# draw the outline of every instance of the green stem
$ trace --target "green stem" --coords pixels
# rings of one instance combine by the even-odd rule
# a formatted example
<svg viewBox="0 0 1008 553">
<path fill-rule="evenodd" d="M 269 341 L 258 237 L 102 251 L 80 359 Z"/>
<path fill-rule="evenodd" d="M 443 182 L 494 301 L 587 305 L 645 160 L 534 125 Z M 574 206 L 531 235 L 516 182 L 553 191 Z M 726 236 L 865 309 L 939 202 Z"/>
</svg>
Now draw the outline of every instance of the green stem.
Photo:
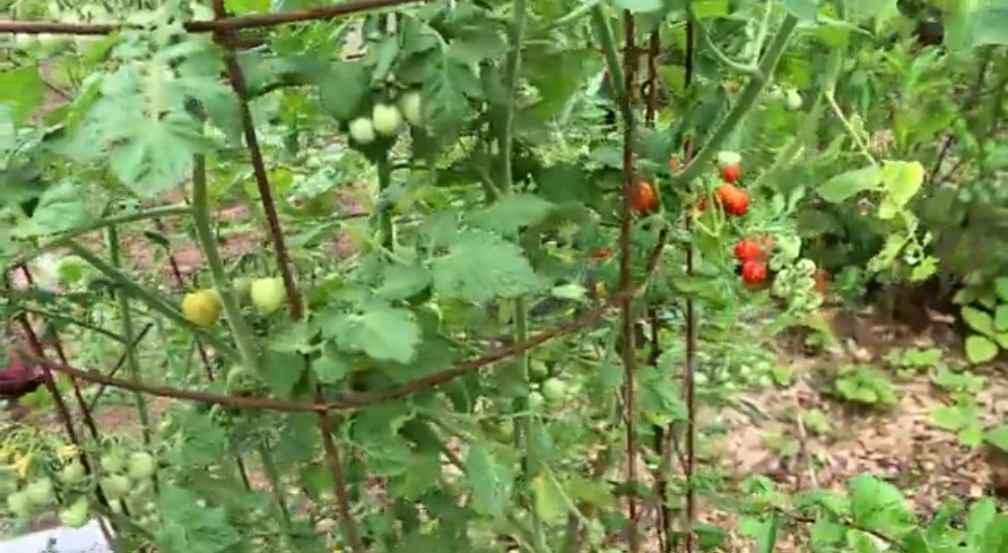
<svg viewBox="0 0 1008 553">
<path fill-rule="evenodd" d="M 377 163 L 377 166 L 381 204 L 378 215 L 379 232 L 380 232 L 382 246 L 390 252 L 394 251 L 395 240 L 395 231 L 394 222 L 392 218 L 392 205 L 385 196 L 391 184 L 392 169 L 387 151 Z"/>
<path fill-rule="evenodd" d="M 252 330 L 244 319 L 230 278 L 227 277 L 224 266 L 211 225 L 208 188 L 207 183 L 205 157 L 197 154 L 194 158 L 193 181 L 193 213 L 197 239 L 206 258 L 212 281 L 220 296 L 223 306 L 225 317 L 232 332 L 243 364 L 253 370 L 258 370 L 259 364 L 257 349 Z"/>
<path fill-rule="evenodd" d="M 674 177 L 672 188 L 676 189 L 683 188 L 707 169 L 707 165 L 715 156 L 723 143 L 737 127 L 749 110 L 754 106 L 755 102 L 775 68 L 799 21 L 792 15 L 788 14 L 775 35 L 759 65 L 759 74 L 751 78 L 742 92 L 739 99 L 718 127 L 696 154 L 693 159 L 683 171 Z"/>
<path fill-rule="evenodd" d="M 503 174 L 503 188 L 507 193 L 513 190 L 513 169 L 512 165 L 513 147 L 513 133 L 515 106 L 521 62 L 521 51 L 525 33 L 527 18 L 526 0 L 513 0 L 513 17 L 511 41 L 511 47 L 506 61 L 505 72 L 507 87 L 507 99 L 504 110 L 503 124 L 501 128 L 500 146 Z"/>
<path fill-rule="evenodd" d="M 265 472 L 270 481 L 272 494 L 281 512 L 283 525 L 287 536 L 291 536 L 292 532 L 292 527 L 290 514 L 281 492 L 282 489 L 277 468 L 272 458 L 267 444 L 265 438 L 262 438 L 257 445 L 259 455 Z"/>
<path fill-rule="evenodd" d="M 120 271 L 114 266 L 94 254 L 74 241 L 70 241 L 65 245 L 69 250 L 83 259 L 108 278 L 124 291 L 150 308 L 160 313 L 180 326 L 199 336 L 214 347 L 221 355 L 233 359 L 237 358 L 238 354 L 223 340 L 188 321 L 173 304 L 169 303 L 159 295 L 135 283 L 131 278 Z"/>
<path fill-rule="evenodd" d="M 625 123 L 633 128 L 634 117 L 628 101 L 623 68 L 620 64 L 614 36 L 603 6 L 601 4 L 595 6 L 592 11 L 592 21 L 605 58 L 609 76 L 609 83 L 615 99 L 620 108 Z"/>
<path fill-rule="evenodd" d="M 715 44 L 707 30 L 700 20 L 693 15 L 693 19 L 706 47 L 710 50 L 719 61 L 731 69 L 741 73 L 755 77 L 760 77 L 760 72 L 759 67 L 753 63 L 748 64 L 735 61 L 727 55 Z"/>
<path fill-rule="evenodd" d="M 187 206 L 166 206 L 112 217 L 108 217 L 96 222 L 68 231 L 60 237 L 51 240 L 21 255 L 9 263 L 7 267 L 15 267 L 25 263 L 49 251 L 64 247 L 72 240 L 78 237 L 107 227 L 161 217 L 188 215 L 192 210 Z"/>
<path fill-rule="evenodd" d="M 135 383 L 140 381 L 140 368 L 136 355 L 135 332 L 129 302 L 129 298 L 125 290 L 118 288 L 116 292 L 122 329 L 121 334 L 124 341 L 127 363 L 130 379 Z M 145 445 L 149 451 L 152 445 L 152 440 L 149 413 L 145 397 L 139 392 L 134 392 L 134 400 L 141 425 L 142 437 Z M 107 231 L 111 262 L 117 268 L 121 266 L 120 245 L 116 226 L 109 226 Z M 157 482 L 155 477 L 153 482 L 156 490 Z"/>
</svg>

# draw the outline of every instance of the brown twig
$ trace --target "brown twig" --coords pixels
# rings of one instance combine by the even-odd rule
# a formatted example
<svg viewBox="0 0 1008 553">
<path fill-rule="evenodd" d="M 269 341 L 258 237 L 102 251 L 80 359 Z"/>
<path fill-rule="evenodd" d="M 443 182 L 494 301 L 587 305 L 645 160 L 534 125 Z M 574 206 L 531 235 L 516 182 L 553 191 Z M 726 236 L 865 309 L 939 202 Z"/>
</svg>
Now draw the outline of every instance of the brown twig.
<svg viewBox="0 0 1008 553">
<path fill-rule="evenodd" d="M 260 14 L 211 20 L 186 21 L 182 26 L 189 32 L 214 32 L 267 27 L 302 22 L 327 20 L 363 12 L 415 3 L 421 0 L 358 0 L 322 7 L 278 13 Z M 140 28 L 123 23 L 94 24 L 13 21 L 0 21 L 0 33 L 87 35 L 103 35 L 129 28 Z"/>
<path fill-rule="evenodd" d="M 95 371 L 83 370 L 30 355 L 26 356 L 52 370 L 91 382 L 103 383 L 109 386 L 142 392 L 152 395 L 241 409 L 265 409 L 286 412 L 321 412 L 357 409 L 378 403 L 404 397 L 433 388 L 486 366 L 539 346 L 550 340 L 573 333 L 597 323 L 609 309 L 621 301 L 625 294 L 620 292 L 598 307 L 573 321 L 538 334 L 524 343 L 498 348 L 479 357 L 458 364 L 451 368 L 384 390 L 349 395 L 340 399 L 323 403 L 309 403 L 275 399 L 218 394 L 131 381 L 112 377 Z"/>
<path fill-rule="evenodd" d="M 334 482 L 334 490 L 337 496 L 338 507 L 340 514 L 340 521 L 346 539 L 354 553 L 365 553 L 366 549 L 361 539 L 357 525 L 352 516 L 344 471 L 341 462 L 339 451 L 334 442 L 332 436 L 334 428 L 331 416 L 328 412 L 320 412 L 319 417 L 319 423 L 323 444 Z"/>
<path fill-rule="evenodd" d="M 246 81 L 240 65 L 233 49 L 227 47 L 225 57 L 229 79 L 238 99 L 246 144 L 248 148 L 260 198 L 268 223 L 277 265 L 284 283 L 291 318 L 296 321 L 302 318 L 302 301 L 294 278 L 282 228 L 280 224 L 275 203 L 258 140 L 251 111 L 248 105 L 248 94 Z M 226 20 L 226 12 L 223 0 L 213 0 L 213 8 L 218 22 Z M 227 37 L 234 32 L 219 32 L 218 38 Z M 318 8 L 307 12 L 323 10 L 325 8 Z"/>
<path fill-rule="evenodd" d="M 621 301 L 622 327 L 621 337 L 623 350 L 624 378 L 624 395 L 626 414 L 626 451 L 627 457 L 626 478 L 628 487 L 633 491 L 637 481 L 637 457 L 636 426 L 637 406 L 635 385 L 636 373 L 636 354 L 632 295 L 625 294 Z M 631 239 L 633 220 L 633 208 L 631 202 L 636 184 L 634 164 L 634 130 L 632 121 L 628 120 L 624 125 L 623 164 L 624 182 L 623 204 L 620 237 L 621 258 L 620 263 L 620 273 L 621 291 L 633 289 Z M 625 35 L 624 76 L 624 90 L 632 90 L 636 71 L 637 57 L 633 55 L 635 35 L 634 16 L 628 11 L 624 12 Z M 640 549 L 640 539 L 638 526 L 637 497 L 632 491 L 627 498 L 629 553 L 637 553 Z M 622 100 L 629 104 L 629 93 Z M 625 105 L 624 110 L 630 111 L 633 106 Z"/>
</svg>

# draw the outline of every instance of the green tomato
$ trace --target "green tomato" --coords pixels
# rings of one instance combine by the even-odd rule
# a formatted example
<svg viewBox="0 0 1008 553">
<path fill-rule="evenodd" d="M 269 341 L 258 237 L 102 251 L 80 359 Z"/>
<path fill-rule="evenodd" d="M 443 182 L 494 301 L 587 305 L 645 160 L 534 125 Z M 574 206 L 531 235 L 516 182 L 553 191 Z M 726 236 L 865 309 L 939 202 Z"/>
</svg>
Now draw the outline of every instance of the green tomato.
<svg viewBox="0 0 1008 553">
<path fill-rule="evenodd" d="M 110 499 L 117 499 L 123 497 L 128 494 L 132 486 L 129 478 L 123 475 L 113 475 L 101 479 L 101 486 L 106 496 Z"/>
<path fill-rule="evenodd" d="M 415 91 L 411 91 L 404 94 L 399 98 L 398 103 L 400 110 L 407 121 L 412 125 L 417 127 L 422 125 L 423 121 L 422 102 L 422 98 L 419 92 Z"/>
<path fill-rule="evenodd" d="M 513 439 L 515 430 L 514 423 L 512 419 L 504 419 L 499 423 L 498 430 L 504 441 L 509 441 Z"/>
<path fill-rule="evenodd" d="M 104 472 L 109 473 L 121 473 L 125 468 L 125 461 L 120 455 L 113 453 L 107 453 L 101 457 L 100 464 Z"/>
<path fill-rule="evenodd" d="M 533 360 L 530 364 L 529 368 L 530 376 L 533 380 L 540 381 L 549 377 L 549 369 L 545 362 L 538 360 Z"/>
<path fill-rule="evenodd" d="M 281 307 L 284 303 L 286 294 L 284 284 L 280 277 L 274 277 L 272 278 L 264 278 L 258 279 L 252 282 L 250 288 L 250 294 L 252 302 L 261 313 L 266 314 L 272 313 Z"/>
<path fill-rule="evenodd" d="M 127 474 L 131 479 L 141 481 L 150 478 L 154 473 L 156 469 L 156 463 L 154 458 L 148 452 L 134 452 L 129 457 Z"/>
<path fill-rule="evenodd" d="M 9 494 L 7 498 L 7 507 L 13 514 L 19 518 L 24 519 L 30 516 L 32 508 L 32 501 L 24 491 Z"/>
<path fill-rule="evenodd" d="M 87 522 L 88 518 L 88 505 L 87 501 L 84 497 L 80 497 L 69 507 L 59 512 L 59 518 L 62 524 L 68 527 L 75 528 L 79 528 Z"/>
<path fill-rule="evenodd" d="M 798 91 L 794 89 L 790 89 L 787 93 L 785 100 L 785 104 L 788 109 L 792 111 L 800 110 L 803 104 L 803 100 L 802 97 Z"/>
<path fill-rule="evenodd" d="M 234 365 L 228 372 L 226 379 L 227 390 L 232 393 L 245 393 L 254 391 L 258 386 L 258 379 L 254 371 L 242 365 Z"/>
<path fill-rule="evenodd" d="M 370 118 L 360 117 L 350 122 L 349 127 L 350 137 L 356 142 L 360 144 L 368 144 L 374 141 L 376 137 L 374 127 Z"/>
<path fill-rule="evenodd" d="M 537 411 L 541 409 L 545 404 L 545 400 L 544 396 L 540 393 L 536 391 L 531 391 L 528 396 L 528 403 L 529 409 L 533 411 Z"/>
<path fill-rule="evenodd" d="M 33 505 L 40 506 L 44 506 L 50 503 L 53 499 L 53 486 L 51 481 L 47 478 L 42 478 L 31 483 L 25 488 L 24 492 Z"/>
<path fill-rule="evenodd" d="M 391 105 L 379 103 L 374 106 L 372 112 L 372 123 L 375 131 L 384 136 L 391 137 L 397 135 L 402 124 L 402 115 L 397 107 Z"/>
<path fill-rule="evenodd" d="M 73 485 L 78 483 L 85 477 L 86 471 L 82 464 L 79 461 L 75 460 L 63 467 L 59 474 L 59 478 L 60 482 L 66 485 Z"/>
<path fill-rule="evenodd" d="M 542 383 L 541 388 L 542 396 L 551 404 L 557 404 L 562 402 L 567 398 L 568 392 L 568 388 L 564 382 L 556 378 L 549 378 Z"/>
</svg>

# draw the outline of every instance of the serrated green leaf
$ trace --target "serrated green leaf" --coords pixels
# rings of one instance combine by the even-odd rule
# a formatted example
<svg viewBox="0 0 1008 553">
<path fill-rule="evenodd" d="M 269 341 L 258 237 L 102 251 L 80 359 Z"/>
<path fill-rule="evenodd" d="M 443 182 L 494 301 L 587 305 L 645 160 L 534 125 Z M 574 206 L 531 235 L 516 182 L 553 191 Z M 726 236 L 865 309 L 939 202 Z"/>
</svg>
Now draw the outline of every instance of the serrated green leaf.
<svg viewBox="0 0 1008 553">
<path fill-rule="evenodd" d="M 216 553 L 228 550 L 242 541 L 241 534 L 229 523 L 227 512 L 221 507 L 208 505 L 201 508 L 194 508 L 202 499 L 193 492 L 171 484 L 164 484 L 159 493 L 157 502 L 159 516 L 164 517 L 154 538 L 159 550 L 168 553 Z"/>
<path fill-rule="evenodd" d="M 36 112 L 41 105 L 44 98 L 43 82 L 39 75 L 38 67 L 33 65 L 26 65 L 19 68 L 0 72 L 0 105 L 6 105 L 10 107 L 14 123 L 22 123 Z"/>
<path fill-rule="evenodd" d="M 545 284 L 544 280 L 537 276 L 517 245 L 505 241 L 497 235 L 485 231 L 470 230 L 460 234 L 450 246 L 447 255 L 436 258 L 432 264 L 435 292 L 442 298 L 476 302 L 484 301 L 497 297 L 511 298 L 542 289 Z"/>
<path fill-rule="evenodd" d="M 1008 424 L 1002 424 L 987 431 L 984 436 L 984 440 L 994 446 L 1008 453 Z"/>
<path fill-rule="evenodd" d="M 531 194 L 512 194 L 506 196 L 488 207 L 478 211 L 473 215 L 471 220 L 475 225 L 507 235 L 513 235 L 522 227 L 534 225 L 541 222 L 548 216 L 554 205 L 538 196 Z"/>
<path fill-rule="evenodd" d="M 848 486 L 854 523 L 861 528 L 878 531 L 888 536 L 898 536 L 907 531 L 911 526 L 913 519 L 905 498 L 900 490 L 891 484 L 868 475 L 861 475 L 853 478 L 848 482 Z"/>
<path fill-rule="evenodd" d="M 289 397 L 297 383 L 301 378 L 304 372 L 305 364 L 302 357 L 298 354 L 292 352 L 268 351 L 263 354 L 258 369 L 258 374 L 274 393 L 281 397 Z"/>
<path fill-rule="evenodd" d="M 832 203 L 839 203 L 865 190 L 876 190 L 882 182 L 882 170 L 876 166 L 870 166 L 837 175 L 831 178 L 817 188 L 816 192 L 825 200 Z"/>
<path fill-rule="evenodd" d="M 565 519 L 567 508 L 562 492 L 548 475 L 541 473 L 531 480 L 530 486 L 534 499 L 536 512 L 542 520 L 548 523 L 556 523 Z"/>
<path fill-rule="evenodd" d="M 389 265 L 384 271 L 382 284 L 377 291 L 378 295 L 390 301 L 407 299 L 421 292 L 431 284 L 432 277 L 429 271 L 423 267 L 400 265 Z"/>
<path fill-rule="evenodd" d="M 318 79 L 321 104 L 326 111 L 337 120 L 348 121 L 361 114 L 365 107 L 365 101 L 369 94 L 369 75 L 362 64 L 345 62 L 335 62 Z"/>
<path fill-rule="evenodd" d="M 510 508 L 510 498 L 514 481 L 514 476 L 510 467 L 506 464 L 499 462 L 485 445 L 476 444 L 471 447 L 465 462 L 466 475 L 468 483 L 472 491 L 472 506 L 476 511 L 486 515 L 497 517 L 503 516 L 506 509 Z"/>
<path fill-rule="evenodd" d="M 336 316 L 326 321 L 323 332 L 326 336 L 332 337 L 341 348 L 348 351 L 360 351 L 377 360 L 385 360 L 403 363 L 408 363 L 414 359 L 421 336 L 421 330 L 412 313 L 407 310 L 376 303 L 367 307 L 363 312 Z"/>
<path fill-rule="evenodd" d="M 901 208 L 918 192 L 923 181 L 925 171 L 923 166 L 919 162 L 885 161 L 882 168 L 882 183 L 889 199 L 896 207 Z"/>
<path fill-rule="evenodd" d="M 997 356 L 999 349 L 997 344 L 985 336 L 977 335 L 971 335 L 965 339 L 965 348 L 968 360 L 974 364 L 978 364 L 985 363 L 992 360 Z"/>
</svg>

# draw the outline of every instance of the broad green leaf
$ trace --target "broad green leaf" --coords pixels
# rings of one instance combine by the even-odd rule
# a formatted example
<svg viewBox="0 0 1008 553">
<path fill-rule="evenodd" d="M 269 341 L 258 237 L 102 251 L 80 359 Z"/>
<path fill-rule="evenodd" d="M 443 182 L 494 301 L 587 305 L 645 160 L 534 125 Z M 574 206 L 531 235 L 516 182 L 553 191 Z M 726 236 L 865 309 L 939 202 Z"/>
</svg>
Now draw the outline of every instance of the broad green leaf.
<svg viewBox="0 0 1008 553">
<path fill-rule="evenodd" d="M 997 344 L 985 336 L 977 335 L 972 335 L 966 338 L 965 343 L 966 354 L 969 361 L 974 364 L 979 364 L 988 362 L 996 357 L 999 349 Z"/>
<path fill-rule="evenodd" d="M 0 106 L 5 105 L 10 106 L 14 123 L 22 123 L 38 110 L 44 98 L 44 92 L 43 83 L 39 75 L 38 67 L 34 65 L 26 65 L 20 68 L 0 72 Z"/>
<path fill-rule="evenodd" d="M 1008 424 L 1002 424 L 987 431 L 984 436 L 985 441 L 998 448 L 1008 453 Z"/>
<path fill-rule="evenodd" d="M 973 423 L 966 426 L 958 432 L 957 437 L 962 444 L 972 448 L 978 446 L 983 440 L 983 432 L 978 423 L 974 421 Z"/>
<path fill-rule="evenodd" d="M 43 193 L 32 216 L 30 224 L 17 229 L 17 235 L 25 237 L 62 232 L 76 227 L 85 225 L 93 220 L 91 210 L 94 206 L 94 202 L 85 200 L 86 195 L 80 186 L 75 185 L 68 181 L 64 181 L 48 189 Z"/>
<path fill-rule="evenodd" d="M 892 202 L 898 207 L 903 207 L 918 191 L 923 181 L 925 171 L 920 162 L 885 161 L 882 168 L 882 184 Z"/>
<path fill-rule="evenodd" d="M 465 462 L 466 477 L 472 492 L 472 507 L 479 513 L 496 517 L 502 517 L 506 510 L 511 508 L 511 496 L 514 478 L 510 464 L 502 463 L 498 461 L 487 447 L 477 443 L 471 447 Z"/>
<path fill-rule="evenodd" d="M 1008 331 L 1008 303 L 998 304 L 995 310 L 994 319 L 994 327 L 997 332 L 1003 332 Z"/>
<path fill-rule="evenodd" d="M 173 424 L 164 437 L 175 445 L 169 451 L 170 462 L 174 465 L 181 466 L 194 466 L 209 465 L 218 463 L 224 458 L 229 446 L 226 432 L 213 420 L 206 414 L 188 410 L 179 409 L 171 411 Z"/>
<path fill-rule="evenodd" d="M 853 477 L 848 483 L 848 490 L 851 500 L 851 505 L 854 524 L 859 527 L 880 532 L 889 536 L 897 536 L 908 530 L 913 522 L 913 518 L 902 492 L 891 484 L 868 475 Z"/>
<path fill-rule="evenodd" d="M 768 517 L 759 519 L 752 517 L 745 517 L 740 521 L 739 528 L 742 533 L 752 538 L 756 543 L 756 547 L 753 551 L 759 553 L 772 553 L 776 545 L 779 523 L 779 519 L 777 515 L 771 515 Z"/>
<path fill-rule="evenodd" d="M 699 19 L 722 17 L 729 15 L 730 11 L 730 0 L 691 0 L 691 5 L 696 17 Z"/>
<path fill-rule="evenodd" d="M 370 93 L 368 73 L 361 63 L 335 62 L 318 78 L 320 97 L 323 108 L 336 119 L 342 121 L 349 121 L 363 112 L 365 101 Z"/>
<path fill-rule="evenodd" d="M 537 513 L 544 522 L 551 523 L 556 523 L 565 519 L 567 512 L 567 506 L 563 496 L 563 491 L 558 488 L 552 478 L 545 473 L 541 473 L 532 480 L 530 485 L 535 502 L 535 508 Z"/>
<path fill-rule="evenodd" d="M 377 303 L 368 307 L 362 312 L 338 316 L 327 321 L 323 330 L 324 334 L 333 338 L 340 347 L 348 351 L 360 351 L 377 360 L 385 360 L 403 363 L 408 363 L 414 359 L 421 336 L 421 330 L 412 313 L 407 310 Z"/>
<path fill-rule="evenodd" d="M 477 225 L 507 235 L 514 235 L 519 228 L 538 224 L 548 216 L 554 205 L 534 194 L 509 194 L 485 209 L 478 210 L 472 217 L 472 222 Z"/>
<path fill-rule="evenodd" d="M 157 502 L 159 515 L 164 518 L 159 525 L 155 540 L 159 551 L 166 553 L 216 553 L 229 550 L 242 541 L 241 534 L 230 524 L 228 515 L 222 507 L 208 505 L 198 508 L 193 508 L 202 501 L 194 492 L 166 482 L 160 491 Z"/>
<path fill-rule="evenodd" d="M 808 21 L 815 20 L 818 15 L 818 0 L 782 0 L 782 3 L 786 10 L 796 17 L 800 19 Z"/>
<path fill-rule="evenodd" d="M 963 319 L 969 327 L 978 332 L 987 336 L 992 336 L 995 332 L 994 319 L 990 314 L 982 310 L 969 306 L 964 306 L 961 310 L 961 315 Z"/>
<path fill-rule="evenodd" d="M 997 45 L 1003 45 L 1008 44 L 1008 4 L 1002 1 L 990 0 L 974 14 L 972 43 L 974 47 L 992 44 Z"/>
<path fill-rule="evenodd" d="M 435 292 L 442 298 L 476 302 L 484 301 L 497 297 L 511 298 L 542 289 L 546 282 L 537 276 L 517 245 L 505 241 L 497 235 L 485 231 L 471 230 L 460 234 L 450 246 L 448 253 L 435 259 L 432 264 Z"/>
<path fill-rule="evenodd" d="M 931 420 L 934 425 L 945 430 L 952 431 L 957 431 L 965 427 L 976 420 L 975 413 L 972 417 L 957 406 L 941 406 L 931 411 Z"/>
<path fill-rule="evenodd" d="M 390 301 L 407 299 L 421 292 L 431 284 L 432 280 L 430 272 L 423 267 L 394 264 L 387 267 L 384 271 L 384 281 L 377 291 L 378 295 Z"/>
<path fill-rule="evenodd" d="M 999 277 L 994 279 L 994 289 L 998 297 L 1003 301 L 1008 302 L 1008 277 Z"/>
<path fill-rule="evenodd" d="M 334 384 L 339 382 L 348 374 L 352 371 L 352 364 L 330 341 L 323 349 L 323 355 L 312 364 L 312 368 L 319 381 L 324 384 Z"/>
<path fill-rule="evenodd" d="M 615 3 L 619 8 L 635 13 L 645 13 L 659 10 L 662 6 L 662 0 L 616 0 Z"/>
<path fill-rule="evenodd" d="M 985 535 L 987 530 L 993 521 L 997 513 L 997 507 L 993 499 L 985 497 L 979 500 L 972 505 L 969 511 L 966 524 L 967 540 L 967 544 L 971 546 L 977 551 L 987 551 L 984 549 Z M 1008 436 L 1006 436 L 1006 445 L 1008 445 Z"/>
<path fill-rule="evenodd" d="M 259 375 L 275 394 L 281 397 L 289 397 L 297 383 L 301 378 L 304 372 L 305 364 L 301 355 L 291 352 L 268 351 L 262 355 L 259 367 Z"/>
<path fill-rule="evenodd" d="M 882 170 L 876 166 L 870 166 L 837 175 L 831 178 L 817 188 L 817 193 L 825 200 L 832 203 L 837 203 L 845 200 L 865 190 L 876 190 L 882 182 Z"/>
</svg>

